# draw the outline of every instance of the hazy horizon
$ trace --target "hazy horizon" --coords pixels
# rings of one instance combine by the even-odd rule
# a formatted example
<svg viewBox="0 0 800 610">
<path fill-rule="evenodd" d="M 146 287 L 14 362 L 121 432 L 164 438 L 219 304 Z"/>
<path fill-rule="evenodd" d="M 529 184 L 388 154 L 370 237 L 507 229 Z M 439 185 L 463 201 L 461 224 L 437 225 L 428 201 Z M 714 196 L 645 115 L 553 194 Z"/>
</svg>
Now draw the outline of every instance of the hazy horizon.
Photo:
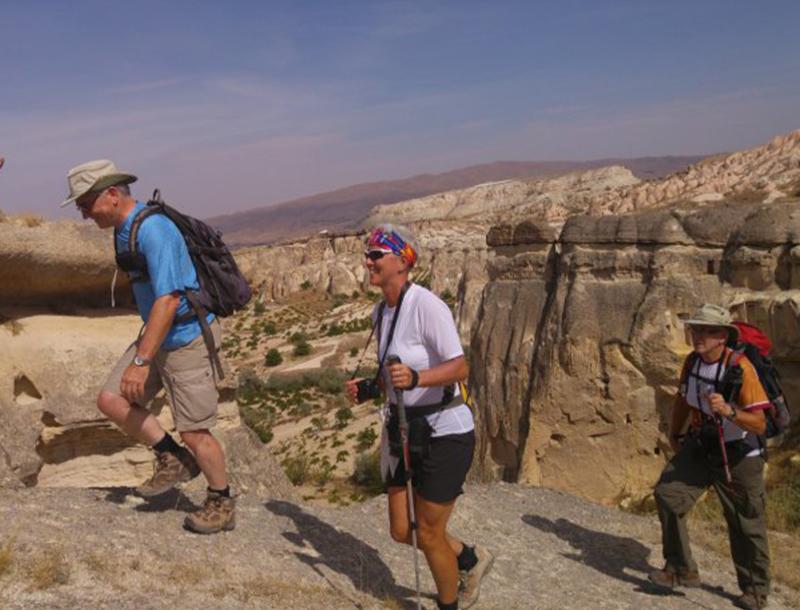
<svg viewBox="0 0 800 610">
<path fill-rule="evenodd" d="M 800 46 L 795 31 L 800 4 L 783 0 L 770 3 L 768 8 L 744 1 L 677 2 L 655 5 L 619 0 L 599 4 L 588 0 L 543 7 L 524 2 L 342 2 L 243 2 L 230 6 L 213 3 L 41 3 L 5 6 L 0 21 L 0 66 L 5 79 L 0 95 L 0 155 L 7 159 L 0 173 L 0 209 L 7 213 L 32 212 L 51 218 L 79 218 L 74 209 L 59 210 L 69 168 L 92 158 L 108 158 L 140 178 L 133 192 L 142 199 L 158 186 L 176 206 L 202 218 L 236 212 L 361 183 L 396 179 L 502 160 L 545 161 L 707 154 L 751 148 L 800 126 Z"/>
</svg>

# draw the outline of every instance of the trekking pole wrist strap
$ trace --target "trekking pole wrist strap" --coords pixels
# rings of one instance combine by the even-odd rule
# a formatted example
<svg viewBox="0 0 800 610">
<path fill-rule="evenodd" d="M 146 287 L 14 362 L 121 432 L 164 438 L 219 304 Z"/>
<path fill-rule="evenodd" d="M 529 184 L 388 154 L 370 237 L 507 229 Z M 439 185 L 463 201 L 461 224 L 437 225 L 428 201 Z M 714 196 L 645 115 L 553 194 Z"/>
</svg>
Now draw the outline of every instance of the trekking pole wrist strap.
<svg viewBox="0 0 800 610">
<path fill-rule="evenodd" d="M 419 372 L 413 369 L 409 369 L 411 374 L 412 379 L 410 386 L 406 389 L 410 390 L 413 389 L 417 387 L 419 383 Z"/>
</svg>

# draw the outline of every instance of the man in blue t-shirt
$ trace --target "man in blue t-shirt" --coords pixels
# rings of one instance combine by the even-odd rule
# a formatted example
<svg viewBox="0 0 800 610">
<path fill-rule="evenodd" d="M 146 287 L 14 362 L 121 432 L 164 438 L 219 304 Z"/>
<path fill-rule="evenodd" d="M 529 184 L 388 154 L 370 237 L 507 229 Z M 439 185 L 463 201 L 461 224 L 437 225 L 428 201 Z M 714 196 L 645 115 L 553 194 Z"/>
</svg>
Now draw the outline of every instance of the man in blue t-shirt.
<svg viewBox="0 0 800 610">
<path fill-rule="evenodd" d="M 218 352 L 220 344 L 220 325 L 212 313 L 206 316 L 214 339 L 213 348 L 204 341 L 200 324 L 185 296 L 186 291 L 200 289 L 197 275 L 182 235 L 174 223 L 161 214 L 154 214 L 141 221 L 136 234 L 136 250 L 145 257 L 147 273 L 130 273 L 136 303 L 144 323 L 143 330 L 119 361 L 98 396 L 98 408 L 125 432 L 153 448 L 157 456 L 152 477 L 136 489 L 145 498 L 159 495 L 203 472 L 208 482 L 208 494 L 203 507 L 187 516 L 184 524 L 186 528 L 199 533 L 212 533 L 235 528 L 235 504 L 230 492 L 222 447 L 209 430 L 216 422 L 218 403 L 215 371 L 211 349 Z M 68 175 L 70 196 L 61 206 L 74 202 L 84 218 L 90 218 L 101 228 L 114 227 L 117 252 L 128 253 L 131 229 L 137 216 L 146 206 L 131 197 L 129 186 L 137 177 L 119 171 L 111 161 L 97 159 L 73 168 Z M 179 446 L 145 407 L 163 386 L 169 396 L 175 427 L 186 447 Z"/>
</svg>

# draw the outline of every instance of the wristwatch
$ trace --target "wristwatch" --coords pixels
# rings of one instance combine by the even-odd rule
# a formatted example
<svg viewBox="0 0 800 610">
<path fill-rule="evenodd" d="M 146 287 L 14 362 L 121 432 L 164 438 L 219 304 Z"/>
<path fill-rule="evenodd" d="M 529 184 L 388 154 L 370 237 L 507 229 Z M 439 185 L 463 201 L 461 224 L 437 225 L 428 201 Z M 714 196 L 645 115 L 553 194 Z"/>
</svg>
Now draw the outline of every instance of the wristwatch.
<svg viewBox="0 0 800 610">
<path fill-rule="evenodd" d="M 737 411 L 731 404 L 730 409 L 731 407 L 731 411 L 729 414 L 725 416 L 729 421 L 734 422 L 736 418 L 737 414 Z"/>
<path fill-rule="evenodd" d="M 142 357 L 137 354 L 136 353 L 133 360 L 133 364 L 138 367 L 148 366 L 151 364 L 151 360 Z"/>
</svg>

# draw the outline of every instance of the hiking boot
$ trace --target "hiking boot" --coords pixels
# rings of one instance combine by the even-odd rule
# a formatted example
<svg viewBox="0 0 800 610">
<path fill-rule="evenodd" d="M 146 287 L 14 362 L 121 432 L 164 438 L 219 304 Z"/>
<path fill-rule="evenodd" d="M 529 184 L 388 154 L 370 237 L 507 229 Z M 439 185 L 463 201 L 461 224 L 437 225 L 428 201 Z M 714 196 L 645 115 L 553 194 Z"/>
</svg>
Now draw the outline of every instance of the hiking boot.
<svg viewBox="0 0 800 610">
<path fill-rule="evenodd" d="M 233 530 L 235 526 L 235 500 L 210 490 L 202 508 L 190 514 L 185 518 L 184 527 L 191 531 L 202 534 L 210 534 L 225 530 Z"/>
<path fill-rule="evenodd" d="M 153 476 L 145 482 L 136 488 L 136 492 L 143 497 L 152 497 L 165 493 L 179 483 L 191 480 L 200 473 L 200 469 L 193 455 L 182 446 L 176 454 L 168 451 L 156 453 Z"/>
<path fill-rule="evenodd" d="M 494 561 L 494 555 L 487 549 L 479 545 L 475 545 L 475 554 L 478 561 L 469 571 L 459 571 L 459 607 L 465 609 L 470 607 L 475 604 L 478 599 L 482 579 L 489 571 Z"/>
<path fill-rule="evenodd" d="M 649 580 L 653 583 L 662 587 L 671 589 L 678 586 L 687 587 L 699 587 L 701 583 L 698 571 L 678 571 L 667 564 L 663 569 L 651 571 L 648 576 Z"/>
<path fill-rule="evenodd" d="M 734 605 L 740 608 L 743 608 L 747 610 L 762 610 L 767 608 L 768 603 L 767 594 L 760 594 L 749 591 L 745 592 L 734 601 Z"/>
</svg>

